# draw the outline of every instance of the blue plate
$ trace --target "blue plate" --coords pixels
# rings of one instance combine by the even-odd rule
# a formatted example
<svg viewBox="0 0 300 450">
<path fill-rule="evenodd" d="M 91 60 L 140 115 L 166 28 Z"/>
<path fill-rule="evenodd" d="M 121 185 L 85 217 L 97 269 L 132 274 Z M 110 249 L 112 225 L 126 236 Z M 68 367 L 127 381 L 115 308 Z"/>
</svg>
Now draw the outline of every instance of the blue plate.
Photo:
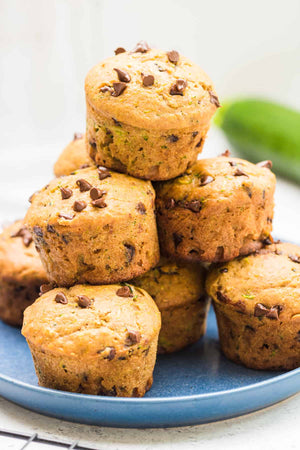
<svg viewBox="0 0 300 450">
<path fill-rule="evenodd" d="M 289 372 L 267 372 L 250 370 L 226 360 L 220 352 L 217 337 L 217 328 L 214 314 L 212 309 L 209 314 L 207 334 L 203 340 L 185 350 L 172 355 L 159 356 L 155 370 L 153 387 L 144 398 L 118 398 L 76 394 L 39 387 L 37 381 L 30 353 L 25 340 L 18 329 L 0 323 L 0 395 L 20 405 L 37 412 L 62 419 L 82 423 L 118 427 L 160 427 L 183 426 L 220 420 L 248 413 L 276 403 L 300 391 L 300 368 Z"/>
</svg>

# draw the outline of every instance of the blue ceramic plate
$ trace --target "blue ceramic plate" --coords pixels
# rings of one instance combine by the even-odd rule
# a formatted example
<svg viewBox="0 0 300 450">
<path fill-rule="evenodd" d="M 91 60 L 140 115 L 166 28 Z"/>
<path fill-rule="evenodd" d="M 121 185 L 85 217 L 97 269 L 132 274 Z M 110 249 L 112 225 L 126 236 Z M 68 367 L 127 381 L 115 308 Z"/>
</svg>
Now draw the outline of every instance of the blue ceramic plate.
<svg viewBox="0 0 300 450">
<path fill-rule="evenodd" d="M 144 398 L 117 398 L 68 393 L 39 387 L 30 353 L 25 340 L 18 329 L 0 323 L 0 395 L 24 407 L 43 414 L 75 422 L 116 427 L 162 427 L 181 426 L 202 423 L 224 419 L 240 415 L 266 407 L 282 400 L 300 391 L 300 368 L 289 372 L 266 372 L 250 370 L 226 360 L 220 352 L 217 337 L 217 328 L 214 313 L 210 310 L 207 334 L 203 340 L 185 350 L 172 355 L 159 356 L 155 370 L 153 387 Z"/>
</svg>

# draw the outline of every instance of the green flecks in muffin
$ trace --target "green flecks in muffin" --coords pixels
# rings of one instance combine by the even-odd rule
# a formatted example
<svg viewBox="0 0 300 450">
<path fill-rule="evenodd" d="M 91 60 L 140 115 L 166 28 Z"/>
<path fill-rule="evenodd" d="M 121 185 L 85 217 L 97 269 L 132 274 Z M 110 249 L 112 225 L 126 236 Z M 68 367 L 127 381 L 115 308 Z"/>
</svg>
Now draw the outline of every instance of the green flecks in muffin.
<svg viewBox="0 0 300 450">
<path fill-rule="evenodd" d="M 149 138 L 148 135 L 143 135 L 143 139 L 146 141 L 148 141 Z"/>
<path fill-rule="evenodd" d="M 255 295 L 251 294 L 243 294 L 242 296 L 247 299 L 254 299 L 255 297 Z"/>
<path fill-rule="evenodd" d="M 165 145 L 162 145 L 161 148 L 162 149 L 166 149 L 169 148 Z"/>
<path fill-rule="evenodd" d="M 182 176 L 177 178 L 176 181 L 176 183 L 185 185 L 190 184 L 194 181 L 194 176 L 188 175 L 182 175 Z"/>
</svg>

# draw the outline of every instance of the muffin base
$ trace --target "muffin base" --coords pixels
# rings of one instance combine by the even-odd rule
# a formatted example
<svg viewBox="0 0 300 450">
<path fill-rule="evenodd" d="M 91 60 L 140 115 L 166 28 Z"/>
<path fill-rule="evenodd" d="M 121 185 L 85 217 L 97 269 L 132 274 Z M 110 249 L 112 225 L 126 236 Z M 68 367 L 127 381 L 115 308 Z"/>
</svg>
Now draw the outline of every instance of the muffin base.
<svg viewBox="0 0 300 450">
<path fill-rule="evenodd" d="M 206 332 L 206 327 L 207 315 L 211 301 L 207 298 L 176 308 L 169 308 L 161 311 L 162 325 L 158 342 L 158 352 L 159 354 L 176 352 L 198 341 Z"/>
<path fill-rule="evenodd" d="M 105 358 L 97 355 L 93 358 L 82 360 L 75 355 L 69 356 L 55 355 L 44 351 L 27 341 L 30 348 L 39 382 L 39 386 L 60 390 L 93 395 L 97 395 L 127 397 L 141 397 L 151 388 L 153 380 L 153 373 L 156 357 L 157 342 L 155 340 L 147 347 L 135 353 L 119 354 L 117 353 L 113 359 Z"/>
<path fill-rule="evenodd" d="M 214 307 L 217 319 L 221 349 L 225 356 L 236 363 L 241 364 L 253 369 L 262 370 L 291 370 L 300 366 L 300 342 L 299 337 L 300 321 L 292 320 L 289 323 L 278 320 L 271 320 L 267 318 L 261 319 L 252 315 L 240 313 L 215 302 Z"/>
</svg>

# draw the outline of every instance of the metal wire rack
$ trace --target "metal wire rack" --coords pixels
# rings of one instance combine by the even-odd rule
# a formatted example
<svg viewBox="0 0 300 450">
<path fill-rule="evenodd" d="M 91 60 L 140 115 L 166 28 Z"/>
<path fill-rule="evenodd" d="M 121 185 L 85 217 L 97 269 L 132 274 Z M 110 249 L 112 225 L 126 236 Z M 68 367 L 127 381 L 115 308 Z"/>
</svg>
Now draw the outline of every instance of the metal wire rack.
<svg viewBox="0 0 300 450">
<path fill-rule="evenodd" d="M 11 438 L 17 441 L 20 441 L 20 445 L 19 450 L 27 449 L 30 450 L 31 444 L 36 443 L 45 444 L 48 446 L 53 446 L 53 448 L 62 448 L 72 450 L 95 450 L 95 448 L 83 446 L 78 443 L 78 441 L 70 442 L 43 437 L 40 437 L 38 433 L 30 434 L 30 433 L 14 431 L 4 429 L 0 427 L 0 437 L 4 437 Z M 4 449 L 0 443 L 1 450 L 5 450 Z"/>
</svg>

